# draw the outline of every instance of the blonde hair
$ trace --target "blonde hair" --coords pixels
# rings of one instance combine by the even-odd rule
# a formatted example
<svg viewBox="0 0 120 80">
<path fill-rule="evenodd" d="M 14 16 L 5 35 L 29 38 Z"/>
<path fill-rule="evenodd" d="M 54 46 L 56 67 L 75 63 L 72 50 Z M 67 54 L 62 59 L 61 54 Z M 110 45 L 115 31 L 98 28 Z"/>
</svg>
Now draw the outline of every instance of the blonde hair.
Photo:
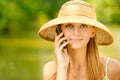
<svg viewBox="0 0 120 80">
<path fill-rule="evenodd" d="M 103 80 L 104 75 L 104 71 L 102 61 L 101 63 L 100 57 L 98 52 L 96 36 L 92 37 L 94 38 L 90 38 L 89 43 L 87 45 L 87 53 L 86 57 L 87 65 L 88 80 Z M 70 65 L 69 63 L 67 74 L 68 79 L 67 80 L 69 79 L 69 75 L 70 69 L 69 70 L 70 66 Z M 56 79 L 56 76 L 57 72 L 50 78 L 54 80 Z M 57 62 L 56 57 L 55 55 L 55 60 L 57 64 Z"/>
<path fill-rule="evenodd" d="M 97 45 L 97 41 L 96 43 L 97 39 L 96 41 L 96 36 L 92 38 L 90 38 L 90 40 L 87 46 L 87 57 L 86 55 L 87 63 L 87 69 L 88 73 L 87 71 L 88 75 L 88 80 L 103 80 L 104 73 L 103 66 L 102 62 L 101 62 L 98 50 Z"/>
<path fill-rule="evenodd" d="M 103 66 L 102 62 L 101 62 L 98 50 L 97 44 L 96 40 L 97 42 L 96 37 L 95 35 L 93 38 L 90 38 L 89 43 L 87 45 L 87 53 L 86 57 L 87 65 L 87 71 L 88 75 L 87 73 L 88 77 L 88 80 L 103 80 L 104 73 Z M 70 63 L 68 67 L 68 71 L 67 76 L 69 80 L 69 75 L 68 77 L 70 70 L 69 71 L 70 65 Z"/>
</svg>

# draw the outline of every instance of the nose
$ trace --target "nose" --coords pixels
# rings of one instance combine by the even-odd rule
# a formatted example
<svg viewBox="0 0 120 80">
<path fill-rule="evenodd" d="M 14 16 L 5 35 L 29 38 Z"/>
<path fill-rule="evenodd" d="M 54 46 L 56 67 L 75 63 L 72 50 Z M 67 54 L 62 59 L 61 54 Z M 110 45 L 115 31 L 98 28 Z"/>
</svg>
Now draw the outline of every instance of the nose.
<svg viewBox="0 0 120 80">
<path fill-rule="evenodd" d="M 80 32 L 77 26 L 75 28 L 74 26 L 73 32 L 74 37 L 75 36 L 79 36 Z"/>
</svg>

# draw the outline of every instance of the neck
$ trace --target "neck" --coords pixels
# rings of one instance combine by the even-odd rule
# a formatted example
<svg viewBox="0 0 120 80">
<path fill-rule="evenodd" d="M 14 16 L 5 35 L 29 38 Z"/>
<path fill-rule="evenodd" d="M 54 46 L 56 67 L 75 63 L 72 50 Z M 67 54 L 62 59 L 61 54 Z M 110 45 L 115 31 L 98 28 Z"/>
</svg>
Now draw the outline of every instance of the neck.
<svg viewBox="0 0 120 80">
<path fill-rule="evenodd" d="M 79 49 L 72 49 L 68 50 L 69 52 L 70 59 L 70 63 L 71 67 L 77 68 L 81 67 L 85 67 L 86 65 L 86 47 Z"/>
</svg>

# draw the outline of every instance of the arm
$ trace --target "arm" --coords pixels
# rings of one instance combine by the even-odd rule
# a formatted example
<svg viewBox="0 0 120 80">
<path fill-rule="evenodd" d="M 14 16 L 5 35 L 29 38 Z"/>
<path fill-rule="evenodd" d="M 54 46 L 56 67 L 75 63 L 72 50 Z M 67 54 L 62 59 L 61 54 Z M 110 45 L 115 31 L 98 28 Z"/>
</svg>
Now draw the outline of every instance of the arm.
<svg viewBox="0 0 120 80">
<path fill-rule="evenodd" d="M 120 80 L 120 61 L 118 61 L 114 59 L 110 59 L 109 68 L 108 67 L 109 71 L 108 69 L 109 73 L 110 80 Z"/>
<path fill-rule="evenodd" d="M 51 61 L 51 62 L 46 63 L 43 68 L 43 80 L 62 80 L 66 80 L 66 73 L 65 75 L 66 71 L 66 68 L 62 67 L 62 66 L 58 68 L 55 61 Z M 56 78 L 57 78 L 58 79 L 56 79 Z"/>
<path fill-rule="evenodd" d="M 57 70 L 56 80 L 67 80 L 67 68 L 60 66 L 62 67 L 58 67 Z"/>
<path fill-rule="evenodd" d="M 62 48 L 68 44 L 68 42 L 66 42 L 63 44 L 60 43 L 63 42 L 66 38 L 59 39 L 61 38 L 62 35 L 63 37 L 63 33 L 62 33 L 58 36 L 57 37 L 55 40 L 55 53 L 57 61 L 49 62 L 46 64 L 45 65 L 43 69 L 43 79 L 46 80 L 67 80 L 67 69 L 69 61 L 69 57 L 67 51 L 67 49 Z"/>
<path fill-rule="evenodd" d="M 56 80 L 54 79 L 56 76 L 55 77 L 56 73 L 56 62 L 55 61 L 51 61 L 51 62 L 46 63 L 43 68 L 43 80 Z"/>
<path fill-rule="evenodd" d="M 69 41 L 68 42 L 66 37 L 62 37 L 63 36 L 63 33 L 60 33 L 60 35 L 59 35 L 55 38 L 55 54 L 56 54 L 56 59 L 57 59 L 57 75 L 56 75 L 56 80 L 67 80 L 67 68 L 68 68 L 68 64 L 69 64 L 69 56 L 68 56 L 67 48 L 64 48 L 69 43 Z M 63 41 L 65 41 L 63 44 L 61 44 Z M 61 37 L 62 37 L 62 38 Z M 66 40 L 66 41 L 65 40 Z"/>
</svg>

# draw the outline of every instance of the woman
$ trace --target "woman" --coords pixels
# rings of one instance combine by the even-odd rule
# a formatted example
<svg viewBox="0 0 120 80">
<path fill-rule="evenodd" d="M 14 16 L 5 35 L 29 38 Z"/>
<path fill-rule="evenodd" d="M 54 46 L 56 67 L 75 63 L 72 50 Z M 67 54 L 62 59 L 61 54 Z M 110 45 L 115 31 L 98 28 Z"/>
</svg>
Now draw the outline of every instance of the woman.
<svg viewBox="0 0 120 80">
<path fill-rule="evenodd" d="M 120 62 L 116 60 L 110 58 L 104 57 L 99 56 L 97 45 L 107 45 L 112 44 L 113 40 L 113 38 L 110 32 L 103 24 L 98 21 L 97 20 L 95 11 L 91 4 L 88 3 L 83 1 L 76 0 L 72 0 L 65 3 L 63 5 L 60 10 L 58 14 L 58 17 L 48 22 L 44 25 L 41 28 L 39 32 L 39 36 L 46 40 L 53 41 L 55 42 L 55 61 L 52 61 L 45 64 L 43 71 L 43 76 L 44 80 L 120 80 Z"/>
</svg>

